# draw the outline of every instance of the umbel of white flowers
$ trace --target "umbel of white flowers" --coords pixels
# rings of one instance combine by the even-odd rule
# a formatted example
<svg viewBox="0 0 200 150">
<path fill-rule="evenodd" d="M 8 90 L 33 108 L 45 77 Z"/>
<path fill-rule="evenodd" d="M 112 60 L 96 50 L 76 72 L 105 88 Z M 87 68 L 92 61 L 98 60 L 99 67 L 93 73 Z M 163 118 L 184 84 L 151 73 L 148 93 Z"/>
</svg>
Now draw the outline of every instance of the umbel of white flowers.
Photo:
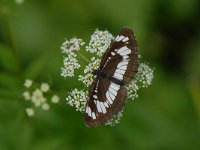
<svg viewBox="0 0 200 150">
<path fill-rule="evenodd" d="M 55 94 L 53 95 L 49 93 L 48 94 L 50 87 L 48 83 L 41 83 L 41 85 L 40 86 L 36 88 L 32 86 L 33 82 L 32 80 L 28 79 L 26 79 L 24 84 L 25 90 L 22 95 L 26 101 L 30 103 L 29 106 L 25 109 L 28 116 L 30 117 L 34 116 L 35 112 L 35 109 L 33 108 L 40 107 L 42 108 L 42 110 L 46 111 L 50 109 L 50 103 L 48 99 L 49 99 L 49 96 L 51 96 L 51 103 L 58 103 L 60 98 L 56 95 Z M 31 107 L 30 106 L 30 104 L 32 104 Z"/>
<path fill-rule="evenodd" d="M 102 55 L 103 55 L 109 46 L 114 37 L 112 34 L 107 31 L 101 31 L 97 29 L 96 29 L 94 33 L 91 35 L 91 39 L 89 43 L 90 44 L 85 47 L 86 52 L 92 53 L 95 57 L 91 58 L 89 63 L 85 66 L 84 71 L 83 73 L 78 75 L 78 80 L 82 82 L 85 86 L 85 89 L 79 90 L 76 88 L 73 89 L 69 92 L 67 98 L 66 96 L 66 101 L 70 106 L 74 107 L 77 111 L 84 112 L 86 104 L 86 102 L 88 98 L 88 88 L 92 83 L 94 79 L 93 70 L 95 70 L 99 67 Z M 61 46 L 61 51 L 63 54 L 63 65 L 61 68 L 61 75 L 65 78 L 69 77 L 73 77 L 75 69 L 79 69 L 81 66 L 77 58 L 77 54 L 80 53 L 81 46 L 82 46 L 86 43 L 81 39 L 73 38 L 69 40 L 65 39 L 65 41 Z M 128 93 L 128 98 L 133 100 L 138 97 L 138 90 L 141 88 L 147 87 L 152 84 L 153 76 L 153 69 L 149 67 L 146 63 L 140 63 L 137 74 L 136 74 L 135 78 L 131 83 L 127 85 Z M 106 123 L 106 125 L 108 125 L 112 126 L 118 123 L 119 123 L 120 117 L 122 117 L 122 112 L 120 112 Z"/>
</svg>

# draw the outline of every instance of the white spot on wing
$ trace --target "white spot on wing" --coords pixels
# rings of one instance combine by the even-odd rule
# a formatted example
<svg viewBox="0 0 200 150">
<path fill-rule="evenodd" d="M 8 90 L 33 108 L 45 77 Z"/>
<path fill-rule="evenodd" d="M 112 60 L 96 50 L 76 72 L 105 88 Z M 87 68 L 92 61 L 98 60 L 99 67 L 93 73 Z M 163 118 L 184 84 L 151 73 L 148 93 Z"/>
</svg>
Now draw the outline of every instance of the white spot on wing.
<svg viewBox="0 0 200 150">
<path fill-rule="evenodd" d="M 88 105 L 86 108 L 86 113 L 88 113 Z"/>
<path fill-rule="evenodd" d="M 111 52 L 111 56 L 112 54 L 114 57 L 115 53 L 116 52 Z"/>
<path fill-rule="evenodd" d="M 89 116 L 92 116 L 92 112 L 90 107 L 88 105 L 86 111 Z"/>
<path fill-rule="evenodd" d="M 121 35 L 116 41 L 118 42 L 125 38 L 125 36 Z"/>
<path fill-rule="evenodd" d="M 125 54 L 125 56 L 131 53 L 131 50 L 129 49 L 126 50 L 120 53 L 121 56 L 124 56 Z"/>
<path fill-rule="evenodd" d="M 98 112 L 102 112 L 99 101 L 98 100 L 96 104 Z"/>
<path fill-rule="evenodd" d="M 117 38 L 116 36 L 115 41 L 117 41 L 119 37 L 119 35 L 117 35 Z"/>
<path fill-rule="evenodd" d="M 106 112 L 107 112 L 105 107 L 103 103 L 104 102 L 99 102 L 101 109 L 104 115 Z"/>
<path fill-rule="evenodd" d="M 122 70 L 126 70 L 127 69 L 127 65 L 123 65 L 125 66 L 120 66 L 118 69 Z"/>
<path fill-rule="evenodd" d="M 115 72 L 123 75 L 125 72 L 124 70 L 116 69 L 116 71 Z"/>
<path fill-rule="evenodd" d="M 126 56 L 123 56 L 123 60 L 125 60 L 130 57 L 128 55 L 124 55 Z"/>
<path fill-rule="evenodd" d="M 127 37 L 126 37 L 121 41 L 126 42 L 130 39 Z"/>
<path fill-rule="evenodd" d="M 111 105 L 114 101 L 117 95 L 117 91 L 120 89 L 120 85 L 116 84 L 112 82 L 111 83 L 109 87 L 107 92 L 106 93 L 106 97 L 107 101 L 105 102 L 104 103 L 105 107 L 109 107 L 109 103 Z"/>
<path fill-rule="evenodd" d="M 123 75 L 116 72 L 114 73 L 114 77 L 120 80 L 123 80 Z"/>
<path fill-rule="evenodd" d="M 123 80 L 123 75 L 125 72 L 125 71 L 127 68 L 129 61 L 130 60 L 125 60 L 127 61 L 122 61 L 117 65 L 117 69 L 115 70 L 114 77 L 120 80 Z"/>
<path fill-rule="evenodd" d="M 94 112 L 92 112 L 92 118 L 95 119 L 96 119 L 96 116 Z"/>
<path fill-rule="evenodd" d="M 121 47 L 120 49 L 118 49 L 117 53 L 119 54 L 128 49 L 130 49 L 126 46 Z"/>
<path fill-rule="evenodd" d="M 111 98 L 113 102 L 115 99 L 115 97 L 113 93 L 109 92 L 109 95 Z"/>
<path fill-rule="evenodd" d="M 108 90 L 106 93 L 107 100 L 109 104 L 112 104 L 113 102 L 110 96 L 109 95 Z"/>
<path fill-rule="evenodd" d="M 125 65 L 126 67 L 128 64 L 129 60 L 125 60 L 127 61 L 121 61 L 117 66 L 117 68 L 121 68 L 120 67 Z"/>
<path fill-rule="evenodd" d="M 102 103 L 104 104 L 104 106 L 108 108 L 109 107 L 107 102 Z"/>
<path fill-rule="evenodd" d="M 114 83 L 111 83 L 110 86 L 111 88 L 117 91 L 119 90 L 120 86 Z"/>
<path fill-rule="evenodd" d="M 110 87 L 109 86 L 109 91 L 113 93 L 115 97 L 117 95 L 117 91 L 116 91 Z"/>
</svg>

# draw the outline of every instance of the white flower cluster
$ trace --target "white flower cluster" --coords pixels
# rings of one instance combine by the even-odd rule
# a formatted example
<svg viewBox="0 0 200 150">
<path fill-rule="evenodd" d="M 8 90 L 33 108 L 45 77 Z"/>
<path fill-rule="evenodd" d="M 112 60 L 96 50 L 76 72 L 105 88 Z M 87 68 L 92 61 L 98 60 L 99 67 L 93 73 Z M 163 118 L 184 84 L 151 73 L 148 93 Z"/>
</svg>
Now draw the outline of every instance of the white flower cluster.
<svg viewBox="0 0 200 150">
<path fill-rule="evenodd" d="M 65 77 L 63 78 L 69 77 L 73 77 L 74 75 L 74 71 L 75 69 L 79 69 L 81 67 L 79 63 L 78 62 L 77 57 L 76 59 L 77 55 L 76 56 L 75 51 L 79 51 L 80 50 L 80 46 L 83 46 L 85 44 L 82 40 L 82 39 L 73 38 L 69 40 L 65 40 L 65 41 L 61 46 L 61 52 L 65 54 L 67 56 L 64 56 L 63 63 L 63 67 L 61 67 L 61 76 Z"/>
<path fill-rule="evenodd" d="M 141 63 L 139 66 L 138 71 L 135 77 L 136 78 L 129 83 L 127 87 L 128 91 L 128 98 L 134 100 L 136 98 L 138 98 L 138 91 L 140 88 L 144 88 L 147 87 L 152 84 L 153 76 L 153 69 L 151 68 L 146 64 L 145 63 Z"/>
<path fill-rule="evenodd" d="M 93 54 L 96 54 L 97 57 L 92 57 L 90 61 L 86 66 L 84 69 L 84 73 L 78 76 L 78 80 L 82 82 L 85 86 L 87 90 L 84 91 L 75 89 L 70 92 L 66 99 L 67 103 L 68 104 L 73 107 L 75 107 L 77 111 L 81 111 L 82 112 L 84 111 L 86 106 L 85 106 L 88 99 L 88 92 L 84 92 L 88 91 L 88 87 L 90 87 L 93 81 L 95 76 L 94 77 L 93 71 L 98 69 L 99 65 L 100 67 L 101 58 L 104 53 L 108 48 L 109 47 L 111 42 L 114 38 L 112 34 L 107 31 L 101 31 L 97 29 L 96 29 L 94 33 L 91 35 L 91 39 L 88 46 L 86 46 L 86 51 Z M 85 43 L 80 39 L 78 39 L 74 38 L 70 40 L 65 42 L 61 47 L 62 52 L 68 55 L 68 58 L 65 57 L 64 62 L 64 66 L 66 67 L 61 68 L 62 71 L 61 76 L 68 77 L 74 76 L 74 69 L 76 69 L 80 68 L 80 64 L 79 66 L 78 61 L 76 58 L 76 54 L 73 51 L 77 50 L 77 52 L 80 48 L 80 44 L 81 46 Z M 138 90 L 141 88 L 147 87 L 152 83 L 153 77 L 153 69 L 148 66 L 147 64 L 143 63 L 141 63 L 138 69 L 138 71 L 133 81 L 129 84 L 126 87 L 128 91 L 128 98 L 130 99 L 134 99 L 138 97 Z M 107 122 L 106 121 L 106 125 L 110 125 L 112 126 L 118 123 L 119 123 L 119 121 L 122 116 L 122 111 L 116 115 Z M 141 57 L 141 55 L 138 56 Z"/>
<path fill-rule="evenodd" d="M 136 98 L 138 98 L 138 93 L 137 93 L 139 89 L 139 86 L 137 85 L 135 80 L 133 80 L 130 82 L 131 83 L 127 85 L 128 93 L 128 98 L 134 100 Z"/>
<path fill-rule="evenodd" d="M 102 56 L 105 51 L 106 51 L 109 46 L 111 42 L 114 38 L 114 36 L 110 33 L 107 31 L 101 31 L 97 29 L 96 30 L 91 36 L 91 39 L 88 46 L 86 46 L 86 51 L 90 52 L 91 53 L 95 53 L 99 56 Z"/>
<path fill-rule="evenodd" d="M 87 92 L 83 91 L 84 90 L 73 89 L 66 98 L 66 102 L 71 106 L 76 108 L 77 111 L 84 112 L 86 103 L 88 98 L 88 96 Z"/>
<path fill-rule="evenodd" d="M 92 83 L 94 79 L 93 71 L 98 69 L 101 60 L 97 58 L 97 60 L 94 56 L 93 58 L 92 56 L 91 61 L 85 68 L 84 71 L 84 75 L 79 75 L 79 79 L 78 80 L 83 82 L 83 84 L 87 87 L 89 87 Z"/>
<path fill-rule="evenodd" d="M 150 68 L 147 64 L 143 63 L 141 63 L 138 69 L 138 74 L 137 72 L 135 80 L 139 83 L 137 84 L 144 88 L 147 87 L 152 84 L 152 81 L 154 77 L 153 75 L 154 69 Z"/>
<path fill-rule="evenodd" d="M 79 48 L 85 44 L 82 39 L 73 38 L 69 40 L 65 39 L 65 42 L 61 45 L 61 49 L 62 53 L 69 54 L 73 52 L 74 54 L 74 51 L 77 51 L 81 49 Z"/>
<path fill-rule="evenodd" d="M 50 107 L 47 96 L 45 96 L 49 90 L 50 88 L 48 84 L 46 83 L 42 83 L 39 88 L 33 88 L 32 85 L 32 80 L 28 79 L 26 79 L 24 85 L 24 86 L 26 89 L 27 90 L 22 93 L 24 94 L 22 94 L 25 100 L 31 102 L 34 106 L 35 107 L 41 107 L 43 111 L 44 110 L 49 110 Z M 27 109 L 26 107 L 26 112 L 28 116 L 34 116 L 35 113 L 34 108 L 30 107 L 28 107 Z M 51 102 L 54 103 L 58 103 L 59 101 L 59 97 L 57 95 L 53 95 L 51 98 Z"/>
</svg>

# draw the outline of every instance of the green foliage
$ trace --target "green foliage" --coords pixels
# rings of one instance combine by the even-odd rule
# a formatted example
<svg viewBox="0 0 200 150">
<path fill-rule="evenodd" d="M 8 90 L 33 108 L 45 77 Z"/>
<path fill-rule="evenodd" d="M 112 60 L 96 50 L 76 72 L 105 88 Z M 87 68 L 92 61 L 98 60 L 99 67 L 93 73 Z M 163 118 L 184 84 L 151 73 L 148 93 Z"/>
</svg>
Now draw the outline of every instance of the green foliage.
<svg viewBox="0 0 200 150">
<path fill-rule="evenodd" d="M 200 117 L 200 46 L 199 14 L 198 1 L 194 0 L 190 1 L 182 0 L 167 0 L 163 1 L 155 0 L 146 1 L 128 0 L 121 1 L 111 0 L 94 1 L 90 0 L 82 1 L 66 0 L 54 1 L 37 1 L 25 0 L 22 4 L 16 3 L 16 0 L 1 0 L 0 5 L 0 150 L 16 149 L 25 150 L 44 150 L 93 149 L 97 150 L 103 149 L 116 150 L 114 149 L 157 150 L 163 149 L 170 150 L 200 150 L 200 129 L 199 125 Z M 148 61 L 150 66 L 155 68 L 155 78 L 152 85 L 148 88 L 140 91 L 139 98 L 134 101 L 129 101 L 124 111 L 124 116 L 118 126 L 114 127 L 101 126 L 96 128 L 86 128 L 83 121 L 83 115 L 77 112 L 65 104 L 65 99 L 68 92 L 77 85 L 81 88 L 82 84 L 73 78 L 70 80 L 64 80 L 60 75 L 60 71 L 62 56 L 60 53 L 60 46 L 64 38 L 71 38 L 77 36 L 76 38 L 89 39 L 93 31 L 97 28 L 102 30 L 107 29 L 114 35 L 125 25 L 129 26 L 134 29 L 142 56 Z M 22 97 L 23 83 L 26 78 L 33 79 L 33 82 L 42 81 L 46 82 L 50 80 L 52 89 L 56 88 L 61 97 L 60 103 L 54 106 L 48 111 L 38 111 L 36 115 L 31 118 L 26 115 L 25 111 L 26 105 L 25 101 Z"/>
<path fill-rule="evenodd" d="M 0 45 L 0 63 L 4 69 L 10 72 L 15 73 L 18 71 L 18 66 L 17 61 L 15 55 L 10 48 L 6 47 L 7 46 Z"/>
<path fill-rule="evenodd" d="M 1 68 L 0 73 L 0 86 L 1 84 L 0 91 L 0 97 L 3 99 L 11 99 L 17 96 L 18 92 L 17 94 L 19 87 L 18 89 L 19 83 L 19 78 L 18 73 L 19 67 L 15 56 L 11 49 L 5 46 L 1 45 L 0 46 L 0 64 Z"/>
<path fill-rule="evenodd" d="M 42 73 L 47 65 L 47 63 L 49 60 L 48 54 L 44 54 L 42 55 L 41 55 L 37 58 L 31 62 L 30 63 L 24 71 L 24 77 L 27 78 L 33 79 L 35 78 Z"/>
</svg>

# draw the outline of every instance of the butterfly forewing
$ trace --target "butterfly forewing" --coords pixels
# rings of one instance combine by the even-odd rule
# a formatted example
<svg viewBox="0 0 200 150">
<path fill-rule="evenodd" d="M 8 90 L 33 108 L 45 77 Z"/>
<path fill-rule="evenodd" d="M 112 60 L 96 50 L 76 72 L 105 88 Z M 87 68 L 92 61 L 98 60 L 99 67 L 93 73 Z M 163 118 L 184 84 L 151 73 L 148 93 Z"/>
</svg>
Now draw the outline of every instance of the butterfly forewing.
<svg viewBox="0 0 200 150">
<path fill-rule="evenodd" d="M 136 73 L 138 68 L 138 48 L 133 31 L 127 27 L 124 27 L 117 36 L 111 44 L 103 56 L 100 66 L 99 70 L 106 74 L 107 78 L 97 77 L 94 81 L 89 92 L 89 98 L 86 105 L 85 121 L 87 125 L 91 127 L 99 125 L 106 122 L 110 119 L 115 115 L 116 115 L 122 110 L 127 98 L 127 89 L 123 86 L 131 81 Z"/>
<path fill-rule="evenodd" d="M 137 42 L 135 39 L 135 38 L 134 34 L 132 30 L 126 27 L 124 28 L 123 28 L 115 39 L 111 44 L 111 45 L 103 57 L 101 65 L 102 69 L 105 73 L 118 79 L 122 81 L 126 84 L 130 82 L 133 78 L 137 71 L 138 67 L 138 47 Z"/>
</svg>

